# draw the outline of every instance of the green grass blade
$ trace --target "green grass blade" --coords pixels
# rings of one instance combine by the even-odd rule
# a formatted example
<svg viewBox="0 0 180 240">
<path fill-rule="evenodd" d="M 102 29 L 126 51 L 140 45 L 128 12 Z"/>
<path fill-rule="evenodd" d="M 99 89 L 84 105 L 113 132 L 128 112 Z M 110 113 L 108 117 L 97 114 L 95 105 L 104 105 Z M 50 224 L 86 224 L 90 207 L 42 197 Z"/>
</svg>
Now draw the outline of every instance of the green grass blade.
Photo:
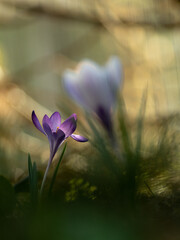
<svg viewBox="0 0 180 240">
<path fill-rule="evenodd" d="M 96 142 L 97 142 L 97 146 L 99 147 L 100 151 L 103 150 L 103 152 L 105 147 L 104 144 L 104 140 L 99 133 L 96 127 L 89 116 L 88 115 L 86 112 L 86 119 L 88 123 L 94 134 Z"/>
<path fill-rule="evenodd" d="M 37 169 L 35 161 L 33 164 L 32 171 L 32 201 L 33 205 L 36 205 L 38 198 L 38 188 L 37 179 L 38 181 L 37 176 Z"/>
<path fill-rule="evenodd" d="M 28 165 L 29 179 L 30 183 L 32 180 L 32 163 L 30 154 L 28 152 Z"/>
<path fill-rule="evenodd" d="M 126 155 L 129 160 L 132 156 L 132 141 L 129 130 L 128 131 L 128 127 L 125 121 L 127 119 L 126 114 L 125 104 L 122 96 L 120 96 L 120 100 L 119 113 L 119 125 L 121 133 L 122 140 L 122 144 Z"/>
<path fill-rule="evenodd" d="M 90 117 L 86 114 L 86 119 L 88 123 L 94 134 L 95 138 L 95 142 L 93 141 L 91 141 L 91 144 L 99 150 L 101 154 L 104 158 L 109 158 L 111 157 L 109 152 L 106 146 L 106 144 L 103 137 L 101 135 L 94 124 Z"/>
<path fill-rule="evenodd" d="M 141 101 L 138 117 L 137 126 L 136 143 L 135 150 L 136 156 L 136 160 L 138 160 L 139 159 L 141 154 L 142 140 L 142 136 L 144 123 L 144 119 L 146 107 L 147 97 L 147 89 L 146 89 L 143 94 Z"/>
<path fill-rule="evenodd" d="M 53 175 L 50 185 L 49 190 L 49 197 L 51 194 L 54 183 L 56 179 L 57 174 L 59 167 L 64 155 L 66 149 L 67 143 L 66 143 L 63 149 L 58 162 Z"/>
<path fill-rule="evenodd" d="M 114 161 L 114 158 L 108 149 L 105 142 L 103 137 L 101 135 L 97 129 L 95 125 L 91 119 L 86 112 L 86 119 L 88 123 L 94 134 L 95 139 L 94 137 L 95 142 L 91 141 L 91 144 L 98 150 L 101 155 L 101 157 L 107 168 L 108 169 L 115 173 L 115 174 L 119 174 L 119 168 L 118 170 L 117 166 Z"/>
<path fill-rule="evenodd" d="M 31 157 L 29 153 L 28 155 L 28 163 L 29 179 L 30 193 L 32 205 L 35 206 L 37 203 L 38 197 L 38 193 L 37 176 L 37 169 L 35 161 L 32 165 Z"/>
</svg>

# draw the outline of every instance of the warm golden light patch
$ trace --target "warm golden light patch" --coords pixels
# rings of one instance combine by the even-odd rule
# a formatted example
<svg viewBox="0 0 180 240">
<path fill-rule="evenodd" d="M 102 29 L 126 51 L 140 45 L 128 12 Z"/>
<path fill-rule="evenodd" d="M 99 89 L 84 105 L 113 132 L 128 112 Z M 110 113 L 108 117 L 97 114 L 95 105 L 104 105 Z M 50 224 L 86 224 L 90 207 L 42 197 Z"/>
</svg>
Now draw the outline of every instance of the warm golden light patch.
<svg viewBox="0 0 180 240">
<path fill-rule="evenodd" d="M 0 82 L 4 80 L 5 72 L 3 67 L 4 63 L 3 65 L 4 61 L 4 53 L 3 55 L 1 48 L 0 51 Z"/>
<path fill-rule="evenodd" d="M 4 76 L 5 75 L 2 67 L 0 65 L 0 81 L 2 81 Z"/>
</svg>

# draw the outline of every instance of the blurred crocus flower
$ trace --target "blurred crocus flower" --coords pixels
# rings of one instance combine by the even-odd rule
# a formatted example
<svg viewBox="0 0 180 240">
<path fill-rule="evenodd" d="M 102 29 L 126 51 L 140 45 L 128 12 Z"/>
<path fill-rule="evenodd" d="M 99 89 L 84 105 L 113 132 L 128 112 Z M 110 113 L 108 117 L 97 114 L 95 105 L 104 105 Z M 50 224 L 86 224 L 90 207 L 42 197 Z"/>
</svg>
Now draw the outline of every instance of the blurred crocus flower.
<svg viewBox="0 0 180 240">
<path fill-rule="evenodd" d="M 105 66 L 100 66 L 94 62 L 89 60 L 85 60 L 79 63 L 75 71 L 70 70 L 66 70 L 63 76 L 63 80 L 65 88 L 70 96 L 81 105 L 89 112 L 94 112 L 99 118 L 104 127 L 109 133 L 111 136 L 112 132 L 112 110 L 116 102 L 117 95 L 119 87 L 122 83 L 122 70 L 120 61 L 118 57 L 113 56 L 108 61 Z"/>
<path fill-rule="evenodd" d="M 48 139 L 50 147 L 50 157 L 48 165 L 46 170 L 41 188 L 41 190 L 42 190 L 46 177 L 49 167 L 57 151 L 60 146 L 68 137 L 72 137 L 75 140 L 81 142 L 86 142 L 89 140 L 88 139 L 82 136 L 74 134 L 73 133 L 76 129 L 76 127 L 77 117 L 75 113 L 73 114 L 62 123 L 61 122 L 61 117 L 59 113 L 60 112 L 55 112 L 51 115 L 50 119 L 47 115 L 44 115 L 42 122 L 42 127 L 34 111 L 32 113 L 32 120 L 36 128 L 41 132 L 48 137 Z"/>
</svg>

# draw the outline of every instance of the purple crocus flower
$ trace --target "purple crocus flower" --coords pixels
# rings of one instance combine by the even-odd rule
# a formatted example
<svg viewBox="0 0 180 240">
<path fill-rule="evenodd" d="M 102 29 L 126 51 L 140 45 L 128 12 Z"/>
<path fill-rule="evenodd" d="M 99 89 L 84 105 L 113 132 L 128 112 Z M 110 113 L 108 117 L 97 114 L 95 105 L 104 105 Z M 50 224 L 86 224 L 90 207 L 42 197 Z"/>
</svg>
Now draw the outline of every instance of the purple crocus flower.
<svg viewBox="0 0 180 240">
<path fill-rule="evenodd" d="M 61 122 L 61 117 L 59 112 L 55 112 L 51 115 L 50 119 L 47 115 L 44 115 L 42 122 L 42 127 L 41 125 L 34 111 L 32 113 L 32 120 L 36 128 L 41 132 L 48 137 L 48 139 L 50 147 L 50 156 L 48 165 L 44 176 L 43 181 L 41 188 L 41 192 L 47 175 L 48 170 L 53 159 L 58 149 L 63 142 L 69 137 L 70 137 L 77 141 L 82 142 L 86 142 L 89 140 L 88 139 L 82 136 L 74 134 L 73 133 L 76 129 L 76 127 L 77 117 L 75 113 L 73 114 L 62 123 Z"/>
<path fill-rule="evenodd" d="M 94 112 L 98 117 L 103 125 L 110 135 L 112 135 L 112 110 L 116 102 L 117 93 L 120 85 L 122 84 L 122 71 L 120 62 L 118 57 L 113 56 L 108 61 L 105 66 L 100 66 L 94 62 L 89 60 L 85 60 L 81 62 L 78 65 L 75 71 L 70 70 L 66 70 L 63 76 L 63 80 L 65 88 L 71 97 L 81 105 L 89 112 Z"/>
</svg>

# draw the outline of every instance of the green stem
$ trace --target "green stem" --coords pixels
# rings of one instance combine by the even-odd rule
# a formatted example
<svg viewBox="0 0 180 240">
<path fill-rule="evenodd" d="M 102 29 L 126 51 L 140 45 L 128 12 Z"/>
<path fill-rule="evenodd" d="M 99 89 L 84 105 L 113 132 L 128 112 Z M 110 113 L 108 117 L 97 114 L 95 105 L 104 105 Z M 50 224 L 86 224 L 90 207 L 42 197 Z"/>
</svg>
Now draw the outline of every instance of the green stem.
<svg viewBox="0 0 180 240">
<path fill-rule="evenodd" d="M 65 143 L 65 145 L 63 149 L 58 162 L 53 175 L 50 185 L 49 190 L 49 197 L 51 194 L 52 190 L 57 174 L 58 170 L 64 155 L 66 149 L 67 143 Z"/>
<path fill-rule="evenodd" d="M 47 176 L 49 169 L 50 166 L 52 161 L 51 156 L 50 158 L 45 172 L 41 186 L 40 191 L 40 195 L 42 195 L 43 190 L 44 186 Z"/>
</svg>

